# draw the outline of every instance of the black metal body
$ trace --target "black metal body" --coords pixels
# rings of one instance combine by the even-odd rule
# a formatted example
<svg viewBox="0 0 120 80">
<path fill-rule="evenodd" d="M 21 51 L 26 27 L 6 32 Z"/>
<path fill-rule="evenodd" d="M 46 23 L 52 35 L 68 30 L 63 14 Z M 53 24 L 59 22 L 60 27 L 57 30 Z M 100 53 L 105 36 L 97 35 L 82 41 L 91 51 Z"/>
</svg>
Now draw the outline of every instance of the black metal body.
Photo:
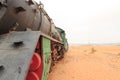
<svg viewBox="0 0 120 80">
<path fill-rule="evenodd" d="M 1 2 L 2 5 L 4 5 L 5 3 L 6 7 L 4 6 L 1 7 L 0 12 L 0 13 L 3 12 L 4 12 L 0 19 L 0 33 L 8 32 L 9 31 L 14 29 L 16 30 L 20 30 L 22 31 L 27 29 L 25 28 L 29 28 L 33 30 L 37 30 L 37 29 L 39 26 L 40 20 L 41 22 L 40 17 L 40 13 L 39 11 L 37 12 L 34 11 L 38 8 L 37 7 L 35 2 L 33 6 L 33 4 L 31 5 L 30 6 L 26 0 L 3 0 L 5 2 Z M 2 10 L 5 9 L 7 10 Z M 33 27 L 34 25 L 34 29 Z"/>
<path fill-rule="evenodd" d="M 8 33 L 10 31 L 27 31 L 25 30 L 39 31 L 43 32 L 43 33 L 48 35 L 60 41 L 61 39 L 59 34 L 55 28 L 55 26 L 51 19 L 46 12 L 41 6 L 41 5 L 36 3 L 31 0 L 4 0 L 0 1 L 0 34 Z"/>
</svg>

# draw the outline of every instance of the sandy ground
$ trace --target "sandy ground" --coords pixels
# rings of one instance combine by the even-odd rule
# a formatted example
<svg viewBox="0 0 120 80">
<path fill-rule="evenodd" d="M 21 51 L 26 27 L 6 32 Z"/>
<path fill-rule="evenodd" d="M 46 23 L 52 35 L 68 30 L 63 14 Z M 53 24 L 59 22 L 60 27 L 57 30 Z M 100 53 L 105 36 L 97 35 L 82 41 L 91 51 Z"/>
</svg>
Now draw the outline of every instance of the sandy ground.
<svg viewBox="0 0 120 80">
<path fill-rule="evenodd" d="M 53 71 L 49 74 L 48 79 L 49 80 L 120 80 L 120 46 L 71 46 L 70 45 L 69 50 L 65 55 L 65 58 L 56 64 L 56 65 L 53 69 Z"/>
</svg>

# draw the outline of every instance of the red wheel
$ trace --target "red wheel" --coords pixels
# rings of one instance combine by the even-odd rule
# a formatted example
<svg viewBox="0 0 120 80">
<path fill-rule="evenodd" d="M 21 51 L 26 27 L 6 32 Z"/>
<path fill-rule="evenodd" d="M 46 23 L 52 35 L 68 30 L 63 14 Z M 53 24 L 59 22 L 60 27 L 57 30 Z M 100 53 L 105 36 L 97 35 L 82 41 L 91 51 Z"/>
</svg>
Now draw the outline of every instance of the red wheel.
<svg viewBox="0 0 120 80">
<path fill-rule="evenodd" d="M 39 80 L 39 78 L 36 73 L 32 72 L 29 72 L 26 78 L 26 80 Z"/>
<path fill-rule="evenodd" d="M 35 53 L 33 56 L 30 67 L 29 71 L 30 70 L 31 71 L 35 71 L 39 68 L 41 63 L 41 59 L 38 53 Z"/>
<path fill-rule="evenodd" d="M 39 76 L 40 80 L 42 80 L 43 67 L 43 62 L 41 62 L 41 64 L 39 68 L 34 72 Z"/>
</svg>

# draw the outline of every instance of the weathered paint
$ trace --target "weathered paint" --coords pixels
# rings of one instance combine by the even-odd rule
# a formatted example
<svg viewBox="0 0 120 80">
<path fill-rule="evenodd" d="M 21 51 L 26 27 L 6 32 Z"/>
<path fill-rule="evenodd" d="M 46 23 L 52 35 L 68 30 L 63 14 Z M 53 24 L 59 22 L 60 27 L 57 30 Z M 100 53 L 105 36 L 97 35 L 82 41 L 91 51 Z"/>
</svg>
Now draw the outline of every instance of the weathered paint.
<svg viewBox="0 0 120 80">
<path fill-rule="evenodd" d="M 44 62 L 43 66 L 44 65 L 43 69 L 43 73 L 42 80 L 46 80 L 49 73 L 51 62 L 51 41 L 48 39 L 43 37 L 42 40 L 43 54 L 43 64 Z"/>
<path fill-rule="evenodd" d="M 66 37 L 65 31 L 63 29 L 56 27 L 56 28 L 60 35 L 62 39 L 62 43 L 63 43 L 65 51 L 69 50 L 68 49 L 68 43 Z"/>
</svg>

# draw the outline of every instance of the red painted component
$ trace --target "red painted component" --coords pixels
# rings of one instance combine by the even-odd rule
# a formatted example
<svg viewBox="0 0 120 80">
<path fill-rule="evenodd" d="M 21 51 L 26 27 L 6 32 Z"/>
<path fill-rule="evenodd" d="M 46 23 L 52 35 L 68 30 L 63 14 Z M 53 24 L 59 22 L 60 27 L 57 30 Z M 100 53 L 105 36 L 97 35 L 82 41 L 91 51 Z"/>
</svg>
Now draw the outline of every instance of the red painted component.
<svg viewBox="0 0 120 80">
<path fill-rule="evenodd" d="M 27 76 L 26 80 L 39 80 L 39 78 L 35 72 L 29 72 Z"/>
<path fill-rule="evenodd" d="M 42 79 L 43 67 L 43 61 L 40 55 L 39 56 L 39 52 L 36 51 L 33 56 L 31 62 L 28 73 L 26 79 L 27 80 L 41 80 Z M 41 49 L 40 48 L 40 44 L 38 43 L 36 47 L 37 50 Z"/>
<path fill-rule="evenodd" d="M 35 52 L 37 53 L 41 53 L 40 48 L 40 43 L 38 42 L 36 46 L 36 48 Z"/>
<path fill-rule="evenodd" d="M 43 67 L 43 62 L 41 62 L 41 64 L 39 68 L 34 72 L 39 76 L 40 80 L 42 79 Z"/>
<path fill-rule="evenodd" d="M 38 41 L 36 48 L 36 49 L 40 49 L 40 45 Z"/>
<path fill-rule="evenodd" d="M 35 53 L 33 56 L 29 70 L 31 71 L 35 71 L 39 68 L 41 63 L 41 59 L 38 53 Z"/>
</svg>

